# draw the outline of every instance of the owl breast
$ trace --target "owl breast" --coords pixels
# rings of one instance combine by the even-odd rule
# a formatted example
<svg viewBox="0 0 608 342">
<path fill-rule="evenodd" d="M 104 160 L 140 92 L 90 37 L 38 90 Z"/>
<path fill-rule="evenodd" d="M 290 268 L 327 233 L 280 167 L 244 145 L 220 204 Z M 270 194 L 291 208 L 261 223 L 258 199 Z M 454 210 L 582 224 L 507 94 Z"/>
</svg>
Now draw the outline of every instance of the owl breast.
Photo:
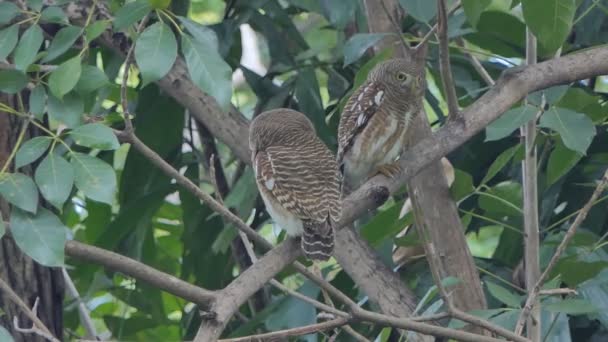
<svg viewBox="0 0 608 342">
<path fill-rule="evenodd" d="M 276 225 L 277 225 L 282 229 L 290 236 L 300 236 L 303 232 L 303 225 L 301 220 L 286 210 L 281 204 L 274 200 L 264 187 L 266 185 L 262 184 L 259 187 L 261 196 L 265 204 L 268 213 L 271 217 Z"/>
<path fill-rule="evenodd" d="M 399 154 L 404 144 L 406 131 L 405 121 L 395 116 L 379 111 L 371 119 L 367 126 L 354 139 L 352 147 L 344 156 L 344 169 L 346 181 L 352 186 L 357 187 L 361 185 L 375 170 L 378 166 L 393 162 Z"/>
</svg>

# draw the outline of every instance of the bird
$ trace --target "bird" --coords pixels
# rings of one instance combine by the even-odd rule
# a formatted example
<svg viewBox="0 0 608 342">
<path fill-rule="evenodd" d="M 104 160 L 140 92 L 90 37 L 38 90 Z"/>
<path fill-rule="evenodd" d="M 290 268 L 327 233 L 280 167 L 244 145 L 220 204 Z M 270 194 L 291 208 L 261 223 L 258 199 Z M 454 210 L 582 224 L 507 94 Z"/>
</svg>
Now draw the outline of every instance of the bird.
<svg viewBox="0 0 608 342">
<path fill-rule="evenodd" d="M 340 220 L 342 209 L 340 193 L 341 177 L 334 155 L 318 136 L 311 121 L 302 113 L 291 109 L 279 108 L 261 113 L 252 120 L 249 130 L 249 145 L 251 152 L 251 159 L 257 186 L 268 213 L 277 225 L 290 236 L 301 236 L 301 247 L 305 256 L 312 261 L 327 261 L 333 253 L 335 224 Z"/>
<path fill-rule="evenodd" d="M 367 179 L 380 173 L 388 177 L 395 177 L 401 170 L 395 160 L 401 153 L 407 142 L 407 134 L 413 119 L 421 109 L 425 89 L 424 78 L 424 65 L 401 58 L 393 58 L 377 64 L 369 73 L 366 81 L 352 93 L 342 112 L 338 128 L 338 143 L 337 162 L 344 178 L 344 191 L 351 191 L 356 189 Z"/>
</svg>

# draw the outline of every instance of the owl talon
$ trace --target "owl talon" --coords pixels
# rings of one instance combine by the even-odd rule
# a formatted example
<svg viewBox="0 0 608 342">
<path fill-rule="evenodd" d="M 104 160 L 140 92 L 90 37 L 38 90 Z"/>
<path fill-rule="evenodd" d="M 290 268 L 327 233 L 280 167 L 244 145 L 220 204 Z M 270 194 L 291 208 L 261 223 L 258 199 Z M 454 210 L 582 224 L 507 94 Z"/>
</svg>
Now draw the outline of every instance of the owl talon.
<svg viewBox="0 0 608 342">
<path fill-rule="evenodd" d="M 394 178 L 401 173 L 402 170 L 398 163 L 392 163 L 390 164 L 384 164 L 377 167 L 375 172 L 372 175 L 372 177 L 376 175 L 381 174 L 388 178 Z"/>
</svg>

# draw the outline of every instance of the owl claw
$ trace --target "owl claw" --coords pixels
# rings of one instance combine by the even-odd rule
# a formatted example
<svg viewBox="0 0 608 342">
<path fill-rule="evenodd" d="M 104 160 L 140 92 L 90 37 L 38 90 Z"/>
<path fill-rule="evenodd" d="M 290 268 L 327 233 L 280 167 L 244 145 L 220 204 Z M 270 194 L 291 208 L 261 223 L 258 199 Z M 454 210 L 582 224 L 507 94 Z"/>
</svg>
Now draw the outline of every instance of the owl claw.
<svg viewBox="0 0 608 342">
<path fill-rule="evenodd" d="M 402 170 L 398 163 L 391 163 L 389 164 L 384 164 L 377 167 L 375 172 L 374 172 L 370 178 L 376 175 L 381 174 L 388 178 L 394 178 L 401 173 Z"/>
</svg>

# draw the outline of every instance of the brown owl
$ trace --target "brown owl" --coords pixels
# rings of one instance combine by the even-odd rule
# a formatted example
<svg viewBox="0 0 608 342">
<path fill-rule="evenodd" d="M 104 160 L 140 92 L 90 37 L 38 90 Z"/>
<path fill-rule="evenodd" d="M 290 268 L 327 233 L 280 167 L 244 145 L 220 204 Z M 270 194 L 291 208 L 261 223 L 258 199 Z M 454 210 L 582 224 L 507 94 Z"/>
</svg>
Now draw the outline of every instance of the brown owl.
<svg viewBox="0 0 608 342">
<path fill-rule="evenodd" d="M 263 113 L 256 117 L 251 124 L 249 132 L 249 144 L 252 154 L 252 164 L 255 172 L 256 182 L 269 214 L 277 224 L 291 236 L 302 236 L 301 246 L 306 257 L 313 260 L 327 260 L 333 252 L 334 242 L 334 225 L 339 220 L 341 213 L 340 184 L 340 175 L 334 156 L 326 146 L 317 136 L 310 120 L 302 113 L 288 109 L 275 109 Z"/>
<path fill-rule="evenodd" d="M 366 81 L 359 88 L 355 90 L 346 104 L 339 123 L 338 136 L 339 145 L 337 158 L 338 164 L 343 173 L 346 189 L 353 191 L 370 177 L 380 173 L 390 177 L 398 174 L 399 169 L 395 160 L 400 154 L 406 142 L 407 133 L 413 118 L 420 110 L 425 89 L 424 78 L 424 69 L 404 59 L 391 59 L 380 63 L 371 70 Z"/>
</svg>

